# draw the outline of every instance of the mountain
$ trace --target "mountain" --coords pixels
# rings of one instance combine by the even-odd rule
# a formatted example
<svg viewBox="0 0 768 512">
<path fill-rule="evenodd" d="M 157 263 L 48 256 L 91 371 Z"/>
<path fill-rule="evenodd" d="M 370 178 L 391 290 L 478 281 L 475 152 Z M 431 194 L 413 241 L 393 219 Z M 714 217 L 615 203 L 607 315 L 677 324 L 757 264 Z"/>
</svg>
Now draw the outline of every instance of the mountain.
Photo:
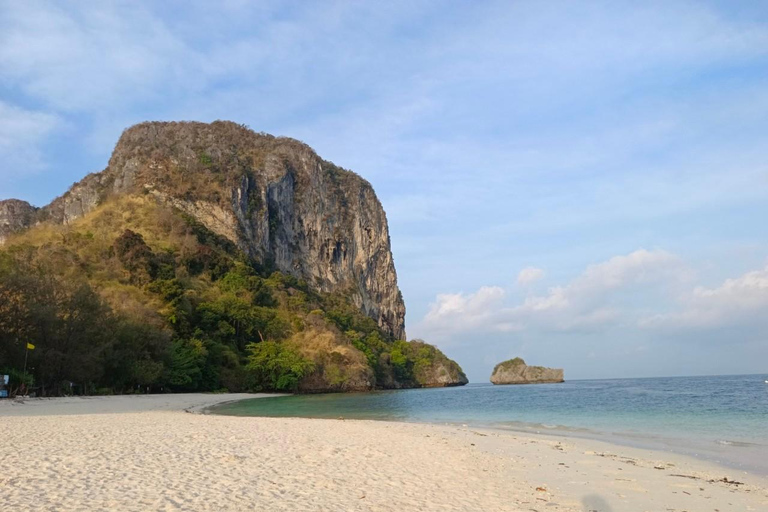
<svg viewBox="0 0 768 512">
<path fill-rule="evenodd" d="M 67 224 L 88 213 L 110 197 L 133 194 L 150 194 L 192 216 L 213 232 L 228 239 L 251 258 L 274 265 L 277 270 L 305 279 L 322 292 L 346 291 L 355 304 L 395 338 L 405 338 L 404 320 L 405 308 L 397 283 L 385 213 L 370 184 L 357 175 L 323 160 L 308 146 L 298 141 L 254 132 L 243 126 L 229 122 L 200 123 L 150 122 L 131 127 L 123 133 L 105 170 L 88 176 L 50 204 L 38 210 L 18 200 L 0 202 L 0 238 L 41 221 Z"/>
<path fill-rule="evenodd" d="M 45 297 L 60 295 L 75 301 L 80 285 L 88 288 L 103 314 L 120 320 L 111 323 L 151 328 L 163 349 L 142 352 L 140 358 L 153 363 L 155 379 L 136 379 L 137 369 L 124 369 L 124 382 L 107 384 L 113 389 L 145 384 L 180 389 L 212 389 L 291 388 L 302 391 L 348 390 L 461 384 L 467 381 L 458 365 L 424 342 L 405 342 L 405 307 L 397 283 L 385 212 L 368 181 L 321 158 L 301 141 L 256 132 L 235 123 L 218 121 L 210 124 L 187 122 L 146 122 L 127 129 L 122 135 L 105 170 L 87 176 L 48 205 L 38 209 L 18 199 L 0 201 L 0 292 L 12 298 L 26 279 L 41 296 L 17 296 L 31 311 L 47 305 Z M 45 334 L 21 321 L 16 325 L 0 322 L 0 342 L 5 336 L 9 346 L 20 343 L 22 327 L 41 337 Z M 194 368 L 195 379 L 172 379 L 172 367 L 180 357 Z M 281 370 L 293 366 L 287 381 L 278 383 Z M 60 328 L 67 323 L 54 312 L 50 320 Z M 34 281 L 42 276 L 54 276 L 50 283 Z M 89 377 L 93 386 L 107 381 Z M 201 378 L 206 371 L 219 377 Z"/>
</svg>

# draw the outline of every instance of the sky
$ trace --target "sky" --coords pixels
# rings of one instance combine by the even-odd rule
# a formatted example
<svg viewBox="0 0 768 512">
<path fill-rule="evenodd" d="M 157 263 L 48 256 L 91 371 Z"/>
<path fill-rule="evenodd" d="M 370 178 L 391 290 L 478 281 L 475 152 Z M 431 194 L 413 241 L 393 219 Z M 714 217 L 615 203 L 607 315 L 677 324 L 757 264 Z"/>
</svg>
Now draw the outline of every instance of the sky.
<svg viewBox="0 0 768 512">
<path fill-rule="evenodd" d="M 406 304 L 407 335 L 434 343 L 461 364 L 472 382 L 486 382 L 495 363 L 520 355 L 530 364 L 565 368 L 566 379 L 634 377 L 768 372 L 768 8 L 765 1 L 427 1 L 353 2 L 313 1 L 20 2 L 0 0 L 0 199 L 15 197 L 42 206 L 88 173 L 103 169 L 123 128 L 145 120 L 232 120 L 260 131 L 297 138 L 311 145 L 323 158 L 355 171 L 372 183 L 388 215 L 395 264 Z"/>
</svg>

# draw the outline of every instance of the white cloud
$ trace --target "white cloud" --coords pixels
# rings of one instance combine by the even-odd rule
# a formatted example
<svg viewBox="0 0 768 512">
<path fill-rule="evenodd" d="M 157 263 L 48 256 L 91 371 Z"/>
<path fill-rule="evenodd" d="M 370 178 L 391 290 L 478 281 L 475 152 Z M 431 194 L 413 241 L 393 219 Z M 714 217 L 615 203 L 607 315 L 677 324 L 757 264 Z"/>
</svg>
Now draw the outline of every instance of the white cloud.
<svg viewBox="0 0 768 512">
<path fill-rule="evenodd" d="M 627 255 L 616 256 L 604 262 L 587 267 L 584 272 L 570 287 L 581 292 L 612 290 L 630 284 L 639 284 L 659 281 L 670 278 L 679 278 L 682 269 L 680 259 L 674 255 L 662 250 L 649 251 L 644 249 L 640 249 Z"/>
<path fill-rule="evenodd" d="M 502 306 L 502 302 L 506 292 L 500 287 L 492 286 L 490 287 L 481 287 L 477 292 L 466 295 L 462 293 L 450 294 L 439 294 L 425 318 L 425 322 L 440 330 L 458 328 L 465 330 L 481 326 L 493 316 Z"/>
<path fill-rule="evenodd" d="M 641 318 L 638 323 L 641 327 L 652 328 L 695 329 L 753 325 L 768 323 L 768 266 L 762 269 L 748 272 L 736 278 L 727 279 L 719 286 L 712 288 L 698 286 L 681 298 L 681 306 L 679 310 L 667 313 L 662 313 Z"/>
<path fill-rule="evenodd" d="M 605 340 L 607 336 L 619 336 L 641 346 L 645 335 L 689 340 L 699 339 L 702 332 L 707 332 L 706 340 L 718 338 L 713 332 L 724 327 L 736 340 L 753 339 L 768 327 L 768 266 L 726 280 L 714 287 L 696 285 L 692 281 L 694 274 L 678 257 L 663 250 L 641 250 L 618 256 L 590 266 L 568 283 L 552 287 L 544 294 L 531 294 L 518 298 L 499 287 L 482 287 L 476 293 L 438 295 L 429 312 L 416 327 L 420 337 L 439 340 L 444 345 L 463 338 L 462 333 L 526 332 L 546 337 L 551 333 L 581 335 L 592 333 Z"/>
<path fill-rule="evenodd" d="M 543 269 L 535 267 L 530 266 L 523 269 L 518 273 L 517 282 L 520 285 L 527 285 L 539 280 L 544 277 L 545 273 Z"/>
<path fill-rule="evenodd" d="M 2 163 L 0 167 L 0 178 L 7 179 L 39 170 L 44 165 L 40 146 L 46 137 L 60 125 L 60 121 L 57 116 L 46 113 L 27 110 L 0 101 L 0 159 Z"/>
<path fill-rule="evenodd" d="M 631 323 L 637 312 L 635 302 L 638 296 L 663 294 L 689 280 L 690 272 L 678 257 L 665 251 L 640 249 L 629 254 L 614 257 L 601 263 L 588 266 L 583 272 L 569 283 L 552 287 L 543 295 L 529 294 L 515 304 L 505 304 L 507 293 L 501 287 L 482 287 L 476 293 L 440 294 L 418 328 L 438 337 L 444 337 L 448 334 L 473 330 L 488 331 L 519 331 L 527 329 L 566 331 L 593 330 L 620 323 Z"/>
<path fill-rule="evenodd" d="M 601 263 L 588 266 L 582 273 L 568 284 L 550 288 L 547 294 L 527 296 L 520 305 L 507 309 L 507 313 L 527 317 L 531 320 L 548 312 L 562 312 L 558 316 L 550 315 L 547 321 L 560 328 L 579 325 L 583 326 L 601 323 L 616 318 L 615 305 L 621 301 L 621 293 L 632 289 L 630 296 L 647 286 L 664 285 L 686 279 L 689 274 L 679 258 L 663 250 L 650 251 L 641 249 L 628 254 L 614 257 Z"/>
<path fill-rule="evenodd" d="M 149 99 L 160 91 L 172 86 L 175 90 L 196 88 L 206 78 L 204 72 L 194 77 L 190 71 L 201 66 L 200 59 L 168 30 L 166 26 L 140 5 L 123 6 L 110 3 L 92 3 L 68 9 L 56 5 L 24 2 L 7 4 L 3 8 L 3 21 L 0 25 L 0 68 L 5 82 L 12 84 L 28 95 L 60 111 L 83 111 L 116 110 L 130 105 L 136 101 Z"/>
</svg>

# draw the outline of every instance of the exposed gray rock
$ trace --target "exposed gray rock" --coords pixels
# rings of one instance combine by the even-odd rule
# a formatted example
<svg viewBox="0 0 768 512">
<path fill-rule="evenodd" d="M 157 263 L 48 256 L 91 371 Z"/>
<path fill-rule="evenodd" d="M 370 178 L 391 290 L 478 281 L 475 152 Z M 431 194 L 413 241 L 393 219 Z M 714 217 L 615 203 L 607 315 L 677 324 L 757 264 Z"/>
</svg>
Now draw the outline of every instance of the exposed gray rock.
<svg viewBox="0 0 768 512">
<path fill-rule="evenodd" d="M 40 220 L 49 220 L 61 224 L 67 224 L 95 209 L 106 197 L 109 191 L 105 186 L 105 182 L 109 179 L 109 174 L 105 171 L 100 173 L 92 173 L 79 182 L 74 184 L 65 194 L 57 198 L 48 205 L 42 208 L 40 214 Z"/>
<path fill-rule="evenodd" d="M 522 358 L 516 358 L 497 364 L 489 380 L 494 384 L 521 384 L 544 383 L 557 383 L 564 382 L 564 373 L 563 369 L 554 369 L 537 366 L 527 366 Z"/>
<path fill-rule="evenodd" d="M 24 201 L 13 199 L 0 201 L 0 245 L 12 234 L 33 225 L 36 219 L 37 213 L 37 208 Z"/>
<path fill-rule="evenodd" d="M 461 369 L 456 367 L 456 363 L 450 360 L 445 361 L 440 361 L 434 364 L 428 373 L 432 374 L 428 377 L 426 387 L 443 387 L 462 386 L 468 384 L 468 379 Z"/>
<path fill-rule="evenodd" d="M 298 141 L 255 132 L 236 123 L 218 121 L 210 124 L 186 122 L 148 122 L 131 127 L 122 134 L 105 171 L 89 175 L 47 206 L 38 210 L 21 201 L 3 201 L 0 210 L 0 243 L 12 232 L 41 221 L 68 223 L 92 210 L 113 195 L 148 194 L 183 211 L 216 233 L 229 239 L 250 256 L 281 271 L 297 276 L 319 291 L 345 293 L 366 314 L 397 339 L 405 339 L 405 307 L 398 287 L 391 250 L 386 215 L 370 184 L 359 176 L 322 159 L 308 146 Z"/>
</svg>

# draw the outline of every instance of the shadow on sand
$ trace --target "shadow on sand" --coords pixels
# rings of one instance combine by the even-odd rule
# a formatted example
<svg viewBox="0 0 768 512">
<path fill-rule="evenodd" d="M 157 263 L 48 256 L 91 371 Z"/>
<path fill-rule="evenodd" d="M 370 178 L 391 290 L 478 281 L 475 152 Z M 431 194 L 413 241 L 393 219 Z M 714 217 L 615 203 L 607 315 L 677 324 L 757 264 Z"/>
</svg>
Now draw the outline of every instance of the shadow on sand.
<svg viewBox="0 0 768 512">
<path fill-rule="evenodd" d="M 585 496 L 582 500 L 583 507 L 585 512 L 613 512 L 610 506 L 603 498 L 595 494 Z"/>
</svg>

